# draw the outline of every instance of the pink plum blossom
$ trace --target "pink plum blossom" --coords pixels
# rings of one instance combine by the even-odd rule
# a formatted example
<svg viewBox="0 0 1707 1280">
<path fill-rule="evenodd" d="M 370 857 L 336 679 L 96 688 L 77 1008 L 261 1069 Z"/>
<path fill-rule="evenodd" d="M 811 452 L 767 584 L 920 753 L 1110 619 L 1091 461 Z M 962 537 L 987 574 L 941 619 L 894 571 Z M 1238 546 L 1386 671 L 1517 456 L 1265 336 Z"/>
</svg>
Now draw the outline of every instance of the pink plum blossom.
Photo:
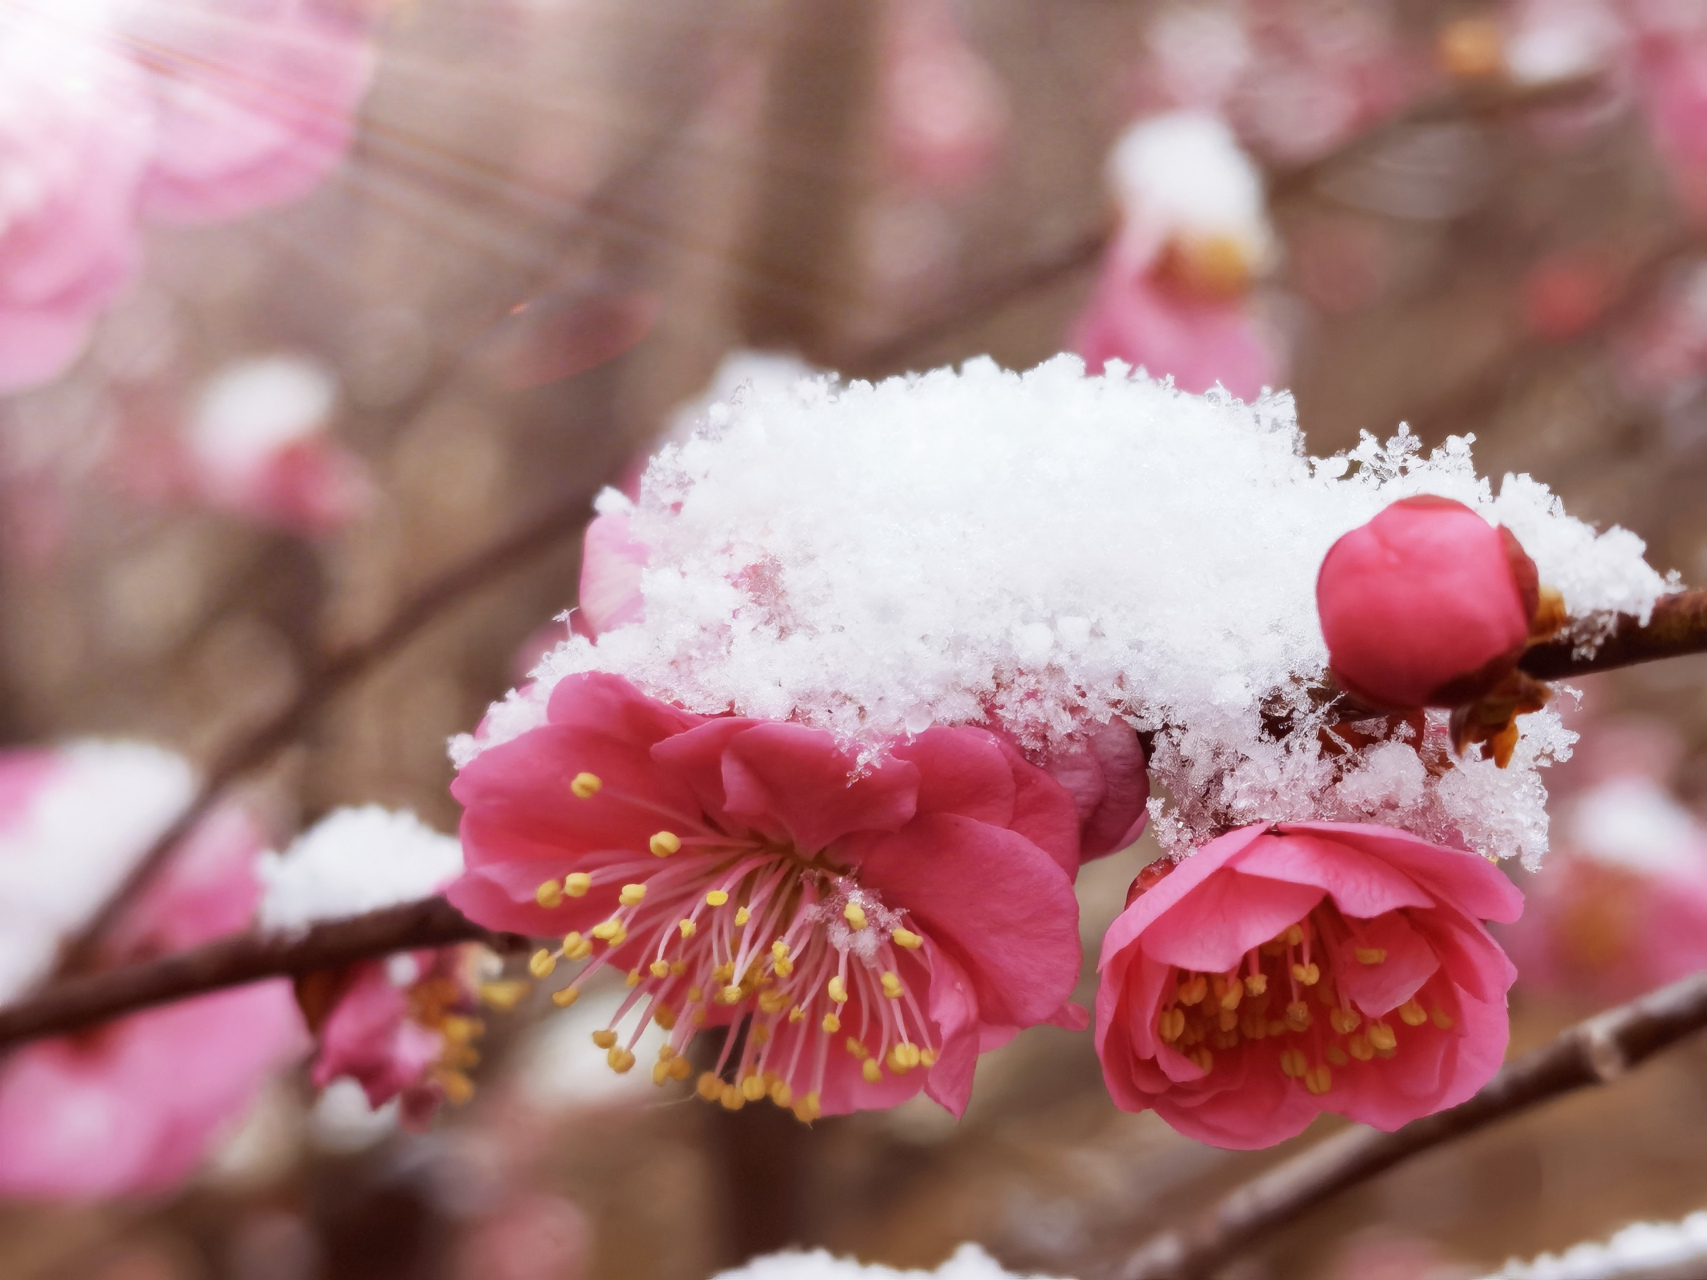
<svg viewBox="0 0 1707 1280">
<path fill-rule="evenodd" d="M 888 6 L 880 89 L 883 142 L 890 164 L 911 187 L 949 192 L 964 190 L 985 174 L 998 156 L 1007 130 L 1008 110 L 1004 88 L 990 66 L 964 40 L 947 0 L 901 0 Z"/>
<path fill-rule="evenodd" d="M 304 1031 L 287 981 L 277 980 L 206 995 L 137 1014 L 69 1037 L 37 1042 L 15 1051 L 0 1066 L 0 1194 L 32 1198 L 92 1198 L 167 1191 L 191 1173 L 220 1132 L 251 1103 L 266 1076 L 305 1047 Z M 209 817 L 114 929 L 104 959 L 115 964 L 165 955 L 241 929 L 249 922 L 259 891 L 253 868 L 261 846 L 258 829 L 242 810 L 226 809 Z"/>
<path fill-rule="evenodd" d="M 350 146 L 353 114 L 371 79 L 373 58 L 369 27 L 352 6 L 331 0 L 150 0 L 127 9 L 122 24 L 127 38 L 146 50 L 158 122 L 152 157 L 139 193 L 141 212 L 152 219 L 183 223 L 224 221 L 305 196 L 339 164 Z"/>
<path fill-rule="evenodd" d="M 94 319 L 132 278 L 141 249 L 135 219 L 135 196 L 155 134 L 144 75 L 137 66 L 85 31 L 73 17 L 54 24 L 33 15 L 0 14 L 0 338 L 0 395 L 34 385 L 61 374 L 80 353 Z"/>
<path fill-rule="evenodd" d="M 1317 576 L 1317 606 L 1333 672 L 1343 688 L 1372 707 L 1395 710 L 1466 703 L 1489 691 L 1514 669 L 1528 639 L 1539 591 L 1535 567 L 1512 536 L 1457 501 L 1426 495 L 1396 501 L 1366 524 L 1342 536 L 1327 552 Z"/>
<path fill-rule="evenodd" d="M 1653 24 L 1644 32 L 1638 42 L 1641 70 L 1637 78 L 1654 143 L 1671 171 L 1672 179 L 1685 206 L 1697 219 L 1707 217 L 1707 24 L 1685 25 Z"/>
<path fill-rule="evenodd" d="M 400 1096 L 403 1121 L 412 1127 L 421 1128 L 445 1099 L 461 1104 L 471 1095 L 472 1085 L 462 1071 L 476 1058 L 470 1044 L 482 1027 L 472 1015 L 476 992 L 467 948 L 447 948 L 398 955 L 387 961 L 356 965 L 338 978 L 340 990 L 318 1025 L 319 1049 L 310 1074 L 315 1087 L 322 1090 L 335 1079 L 346 1076 L 357 1080 L 374 1110 Z"/>
<path fill-rule="evenodd" d="M 1133 900 L 1104 937 L 1095 1034 L 1106 1083 L 1118 1106 L 1131 1111 L 1152 1110 L 1185 1135 L 1222 1147 L 1254 1149 L 1292 1137 L 1325 1109 L 1386 1130 L 1467 1099 L 1501 1063 L 1508 1035 L 1505 995 L 1516 973 L 1482 922 L 1515 920 L 1522 897 L 1496 866 L 1468 852 L 1436 846 L 1396 829 L 1364 824 L 1253 824 L 1214 839 L 1176 866 L 1139 878 Z"/>
<path fill-rule="evenodd" d="M 629 516 L 621 511 L 597 515 L 590 523 L 583 539 L 582 566 L 577 607 L 570 620 L 575 633 L 594 638 L 607 631 L 643 619 L 645 602 L 640 589 L 641 576 L 649 558 L 649 549 L 631 536 Z"/>
<path fill-rule="evenodd" d="M 966 1106 L 977 1056 L 1030 1024 L 1083 1018 L 1068 999 L 1078 971 L 1077 910 L 1071 882 L 1079 857 L 1079 814 L 1069 792 L 993 733 L 973 728 L 933 728 L 863 764 L 828 731 L 740 717 L 694 715 L 645 696 L 620 677 L 593 672 L 568 676 L 552 691 L 546 724 L 484 751 L 464 768 L 452 789 L 465 808 L 460 833 L 469 870 L 448 895 L 470 918 L 494 928 L 562 940 L 534 955 L 533 972 L 543 978 L 564 960 L 583 968 L 554 998 L 572 1004 L 585 978 L 606 967 L 627 971 L 632 987 L 615 1021 L 634 1011 L 638 1025 L 620 1039 L 615 1025 L 594 1035 L 617 1071 L 633 1068 L 632 1045 L 650 1021 L 671 1032 L 653 1079 L 687 1078 L 686 1046 L 702 1026 L 731 1026 L 717 1070 L 700 1076 L 699 1093 L 733 1108 L 768 1096 L 803 1119 L 895 1104 L 921 1090 L 958 1116 Z"/>
<path fill-rule="evenodd" d="M 1071 794 L 1080 818 L 1080 857 L 1088 861 L 1125 848 L 1140 838 L 1146 823 L 1149 781 L 1144 750 L 1132 728 L 1118 720 L 1094 728 L 1070 747 L 1051 753 L 1041 763 L 1041 767 Z"/>
</svg>

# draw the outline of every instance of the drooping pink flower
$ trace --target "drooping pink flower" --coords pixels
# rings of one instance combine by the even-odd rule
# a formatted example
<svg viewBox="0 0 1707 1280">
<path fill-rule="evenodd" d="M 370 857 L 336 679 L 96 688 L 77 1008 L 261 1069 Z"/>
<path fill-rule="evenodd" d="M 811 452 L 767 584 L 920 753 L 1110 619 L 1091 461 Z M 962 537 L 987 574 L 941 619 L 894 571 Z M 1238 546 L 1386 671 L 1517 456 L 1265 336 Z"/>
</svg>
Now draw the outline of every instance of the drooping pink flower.
<svg viewBox="0 0 1707 1280">
<path fill-rule="evenodd" d="M 88 33 L 72 15 L 51 23 L 31 14 L 0 14 L 0 222 L 0 395 L 50 380 L 69 366 L 81 351 L 93 321 L 133 276 L 141 246 L 135 224 L 136 195 L 155 129 L 142 74 L 134 64 Z"/>
<path fill-rule="evenodd" d="M 644 696 L 619 677 L 597 673 L 567 676 L 552 693 L 546 724 L 478 755 L 452 787 L 465 808 L 461 834 L 469 870 L 448 895 L 472 920 L 562 942 L 534 956 L 535 975 L 544 977 L 562 960 L 587 963 L 575 982 L 604 967 L 626 969 L 633 987 L 616 1021 L 635 1011 L 639 1025 L 622 1042 L 614 1026 L 595 1036 L 616 1070 L 633 1067 L 632 1044 L 650 1020 L 672 1032 L 654 1079 L 686 1078 L 686 1045 L 702 1026 L 730 1026 L 718 1072 L 702 1075 L 699 1092 L 732 1108 L 767 1096 L 804 1118 L 892 1105 L 921 1090 L 958 1115 L 967 1103 L 976 1055 L 1028 1025 L 1081 1016 L 1067 1001 L 1079 966 L 1071 876 L 1078 864 L 1078 814 L 1068 792 L 996 735 L 974 728 L 933 728 L 864 766 L 829 733 L 793 724 L 690 714 Z M 572 983 L 554 997 L 567 1005 L 580 991 Z"/>
<path fill-rule="evenodd" d="M 1097 1045 L 1110 1094 L 1124 1110 L 1154 1110 L 1181 1133 L 1215 1145 L 1243 1149 L 1270 1145 L 1296 1134 L 1324 1109 L 1387 1130 L 1469 1098 L 1499 1067 L 1509 1032 L 1504 996 L 1516 973 L 1482 922 L 1514 920 L 1522 897 L 1498 869 L 1472 853 L 1436 846 L 1396 829 L 1361 824 L 1299 823 L 1248 826 L 1213 840 L 1166 874 L 1139 877 L 1133 900 L 1104 937 L 1096 1018 Z"/>
<path fill-rule="evenodd" d="M 253 1100 L 265 1077 L 306 1046 L 304 1033 L 288 982 L 278 980 L 203 996 L 137 1014 L 74 1036 L 28 1044 L 0 1064 L 0 1194 L 34 1198 L 89 1198 L 168 1190 L 193 1171 L 223 1127 L 234 1121 Z M 250 918 L 259 891 L 252 866 L 261 844 L 254 822 L 238 809 L 213 814 L 185 844 L 173 863 L 123 917 L 112 934 L 106 958 L 113 963 L 164 955 L 243 928 Z"/>
<path fill-rule="evenodd" d="M 462 1071 L 476 1059 L 470 1045 L 483 1028 L 473 1014 L 476 992 L 471 971 L 472 958 L 464 947 L 402 954 L 387 961 L 359 964 L 337 978 L 339 989 L 318 1027 L 319 1048 L 310 1075 L 317 1090 L 344 1076 L 360 1083 L 371 1107 L 377 1109 L 395 1097 L 401 1097 L 402 1119 L 412 1127 L 422 1127 L 445 1099 L 461 1104 L 472 1094 L 472 1085 Z"/>
<path fill-rule="evenodd" d="M 1317 605 L 1332 670 L 1343 688 L 1372 707 L 1395 710 L 1463 704 L 1487 692 L 1513 671 L 1525 647 L 1538 605 L 1539 583 L 1534 565 L 1511 535 L 1457 501 L 1426 495 L 1396 501 L 1366 524 L 1344 535 L 1327 552 L 1317 576 Z"/>
<path fill-rule="evenodd" d="M 631 536 L 629 515 L 619 511 L 596 515 L 584 535 L 582 565 L 577 608 L 570 618 L 574 632 L 592 638 L 618 627 L 643 619 L 645 602 L 640 590 L 641 575 L 649 559 L 649 549 Z"/>
<path fill-rule="evenodd" d="M 350 144 L 354 113 L 372 75 L 373 55 L 369 25 L 352 6 L 329 0 L 150 0 L 127 10 L 122 24 L 126 38 L 145 50 L 158 117 L 157 141 L 140 193 L 141 210 L 147 217 L 184 224 L 227 220 L 307 195 L 343 158 Z"/>
</svg>

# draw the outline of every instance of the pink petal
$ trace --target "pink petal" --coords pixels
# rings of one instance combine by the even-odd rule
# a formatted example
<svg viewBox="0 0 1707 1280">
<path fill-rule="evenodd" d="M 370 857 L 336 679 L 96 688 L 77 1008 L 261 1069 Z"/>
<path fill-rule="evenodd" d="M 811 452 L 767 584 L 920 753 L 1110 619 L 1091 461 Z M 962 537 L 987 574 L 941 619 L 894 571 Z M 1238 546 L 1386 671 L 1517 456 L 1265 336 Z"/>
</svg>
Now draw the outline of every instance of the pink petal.
<svg viewBox="0 0 1707 1280">
<path fill-rule="evenodd" d="M 779 839 L 790 839 L 802 852 L 817 853 L 842 836 L 861 831 L 894 831 L 908 822 L 915 812 L 920 778 L 918 766 L 897 758 L 881 760 L 856 777 L 857 760 L 828 732 L 791 724 L 760 722 L 731 738 L 722 758 L 726 813 L 745 821 L 749 828 Z"/>
<path fill-rule="evenodd" d="M 1252 876 L 1227 869 L 1201 884 L 1145 931 L 1139 943 L 1147 956 L 1185 969 L 1212 972 L 1230 970 L 1248 950 L 1271 939 L 1289 925 L 1302 919 L 1324 896 L 1321 887 Z M 1134 910 L 1144 902 L 1141 897 L 1128 911 Z"/>
<path fill-rule="evenodd" d="M 1378 856 L 1372 856 L 1348 841 L 1283 826 L 1278 833 L 1261 835 L 1228 863 L 1247 874 L 1325 888 L 1343 913 L 1360 917 L 1374 917 L 1402 907 L 1429 907 L 1435 901 L 1410 879 Z"/>
</svg>

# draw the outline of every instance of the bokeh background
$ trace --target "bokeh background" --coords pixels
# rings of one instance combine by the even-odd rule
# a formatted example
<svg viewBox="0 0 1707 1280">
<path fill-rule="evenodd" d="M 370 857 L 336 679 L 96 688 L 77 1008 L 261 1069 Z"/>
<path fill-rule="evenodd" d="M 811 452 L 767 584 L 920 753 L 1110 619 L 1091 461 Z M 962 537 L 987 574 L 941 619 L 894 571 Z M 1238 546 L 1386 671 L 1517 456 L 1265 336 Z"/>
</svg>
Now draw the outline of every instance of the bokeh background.
<svg viewBox="0 0 1707 1280">
<path fill-rule="evenodd" d="M 1186 105 L 1220 113 L 1265 176 L 1277 248 L 1225 297 L 1269 344 L 1318 455 L 1407 423 L 1429 445 L 1470 432 L 1484 474 L 1525 470 L 1555 488 L 1576 516 L 1637 531 L 1657 568 L 1707 580 L 1707 227 L 1688 141 L 1707 143 L 1707 72 L 1696 73 L 1697 115 L 1661 99 L 1653 33 L 1707 45 L 1690 16 L 1565 0 L 1489 6 L 1440 0 L 1179 0 L 415 0 L 383 16 L 377 71 L 348 160 L 307 199 L 226 225 L 150 231 L 146 267 L 69 374 L 0 402 L 0 742 L 25 745 L 90 734 L 159 740 L 204 763 L 291 700 L 325 654 L 371 635 L 422 587 L 541 517 L 570 512 L 559 533 L 508 559 L 317 713 L 298 740 L 243 786 L 280 841 L 337 804 L 381 802 L 454 829 L 444 743 L 521 677 L 574 598 L 580 514 L 701 396 L 728 353 L 758 348 L 868 378 L 987 354 L 1020 369 L 1063 350 L 1123 216 L 1104 175 L 1109 148 L 1133 120 Z M 316 1101 L 303 1075 L 277 1079 L 191 1185 L 163 1199 L 87 1206 L 0 1205 L 0 1275 L 9 1280 L 551 1280 L 593 1277 L 699 1280 L 756 1252 L 799 1242 L 899 1265 L 936 1265 L 959 1240 L 978 1239 L 1011 1266 L 1080 1275 L 1284 1154 L 1213 1151 L 1109 1103 L 1088 1037 L 1042 1027 L 985 1059 L 963 1124 L 925 1102 L 804 1127 L 770 1107 L 731 1113 L 608 1071 L 585 1037 L 601 1013 L 595 998 L 493 1017 L 475 1098 L 421 1135 L 401 1133 L 342 1089 Z M 1707 1206 L 1707 1048 L 1692 1044 L 1631 1076 L 1420 1159 L 1292 1225 L 1238 1274 L 1383 1280 L 1475 1275 L 1503 1260 Z M 216 378 L 264 358 L 302 385 L 347 481 L 348 502 L 308 520 L 194 500 L 156 475 L 163 442 L 194 428 Z M 1613 745 L 1557 771 L 1555 841 L 1569 852 L 1574 798 L 1634 770 L 1674 818 L 1707 805 L 1707 658 L 1586 679 L 1574 721 Z M 1535 1045 L 1609 997 L 1585 983 L 1526 974 L 1515 995 L 1515 1049 Z M 1080 881 L 1088 954 L 1153 848 L 1146 843 L 1089 868 Z M 1604 947 L 1617 923 L 1571 920 L 1566 932 Z"/>
</svg>

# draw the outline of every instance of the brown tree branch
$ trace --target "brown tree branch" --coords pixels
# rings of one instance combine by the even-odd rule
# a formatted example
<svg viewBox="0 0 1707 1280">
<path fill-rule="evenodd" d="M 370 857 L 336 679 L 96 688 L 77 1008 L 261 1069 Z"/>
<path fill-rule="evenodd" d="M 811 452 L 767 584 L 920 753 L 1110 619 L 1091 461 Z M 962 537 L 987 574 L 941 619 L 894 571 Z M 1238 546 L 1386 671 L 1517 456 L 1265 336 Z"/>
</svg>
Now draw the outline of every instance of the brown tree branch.
<svg viewBox="0 0 1707 1280">
<path fill-rule="evenodd" d="M 0 1049 L 34 1038 L 70 1033 L 145 1008 L 275 977 L 296 977 L 402 951 L 480 940 L 499 950 L 514 950 L 526 943 L 510 935 L 494 933 L 472 923 L 440 896 L 315 925 L 303 932 L 262 933 L 254 931 L 219 939 L 171 956 L 62 980 L 0 1011 Z"/>
<path fill-rule="evenodd" d="M 1645 625 L 1632 615 L 1620 615 L 1612 634 L 1588 656 L 1577 656 L 1570 641 L 1553 641 L 1530 648 L 1519 663 L 1527 674 L 1543 680 L 1559 680 L 1646 662 L 1707 651 L 1707 590 L 1700 589 L 1663 596 L 1656 602 L 1649 620 Z"/>
<path fill-rule="evenodd" d="M 1579 1089 L 1605 1084 L 1707 1025 L 1707 972 L 1703 972 L 1571 1027 L 1550 1044 L 1505 1066 L 1477 1095 L 1457 1107 L 1418 1120 L 1391 1134 L 1358 1127 L 1335 1135 L 1239 1187 L 1196 1220 L 1153 1238 L 1112 1271 L 1119 1280 L 1181 1280 L 1205 1276 L 1274 1230 L 1334 1196 L 1418 1154 Z"/>
</svg>

